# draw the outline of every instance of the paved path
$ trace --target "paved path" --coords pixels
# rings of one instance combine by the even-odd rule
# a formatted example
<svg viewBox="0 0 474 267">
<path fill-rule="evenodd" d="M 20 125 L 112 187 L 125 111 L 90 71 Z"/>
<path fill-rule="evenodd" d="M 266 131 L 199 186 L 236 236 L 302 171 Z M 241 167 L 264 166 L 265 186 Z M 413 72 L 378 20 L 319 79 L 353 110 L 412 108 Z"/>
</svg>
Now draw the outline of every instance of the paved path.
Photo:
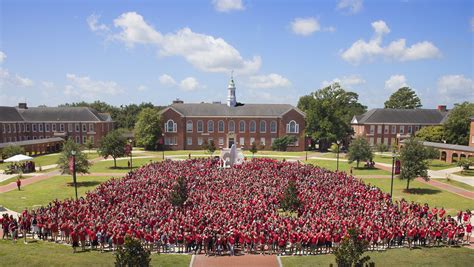
<svg viewBox="0 0 474 267">
<path fill-rule="evenodd" d="M 456 194 L 469 199 L 473 199 L 474 201 L 474 192 L 466 190 L 462 188 L 454 186 L 444 183 L 434 180 L 436 179 L 431 179 L 428 181 L 423 180 L 425 179 L 420 178 L 416 178 L 416 181 L 433 186 L 434 187 Z"/>
<path fill-rule="evenodd" d="M 232 257 L 228 256 L 208 257 L 204 255 L 198 255 L 193 257 L 190 267 L 223 267 L 221 266 L 230 267 L 277 267 L 279 266 L 277 258 L 275 255 L 265 255 L 267 256 L 259 255 L 250 255 L 234 256 Z"/>
</svg>

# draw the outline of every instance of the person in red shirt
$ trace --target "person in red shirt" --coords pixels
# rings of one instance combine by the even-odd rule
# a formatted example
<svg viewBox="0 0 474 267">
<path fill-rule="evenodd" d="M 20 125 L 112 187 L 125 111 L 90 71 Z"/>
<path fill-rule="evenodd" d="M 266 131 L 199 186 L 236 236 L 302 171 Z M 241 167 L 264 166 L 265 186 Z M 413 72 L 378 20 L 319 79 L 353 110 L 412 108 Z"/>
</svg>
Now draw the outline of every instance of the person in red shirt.
<svg viewBox="0 0 474 267">
<path fill-rule="evenodd" d="M 21 189 L 21 181 L 19 177 L 18 177 L 16 182 L 18 190 L 20 191 Z"/>
<path fill-rule="evenodd" d="M 79 235 L 76 229 L 71 232 L 70 237 L 72 241 L 73 254 L 74 253 L 76 253 L 76 249 L 79 245 Z"/>
<path fill-rule="evenodd" d="M 466 226 L 466 230 L 465 228 L 466 234 L 466 240 L 467 244 L 470 244 L 470 240 L 472 233 L 472 224 L 469 222 Z"/>
</svg>

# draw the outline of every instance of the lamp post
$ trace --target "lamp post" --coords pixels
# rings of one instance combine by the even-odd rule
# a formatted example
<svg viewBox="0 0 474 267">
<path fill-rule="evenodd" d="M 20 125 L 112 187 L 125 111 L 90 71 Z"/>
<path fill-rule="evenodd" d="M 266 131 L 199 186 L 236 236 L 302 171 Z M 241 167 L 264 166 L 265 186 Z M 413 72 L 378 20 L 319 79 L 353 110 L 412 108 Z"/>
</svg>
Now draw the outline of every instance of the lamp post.
<svg viewBox="0 0 474 267">
<path fill-rule="evenodd" d="M 162 134 L 162 143 L 161 141 L 162 145 L 162 159 L 164 162 L 165 158 L 165 154 L 164 150 L 165 150 L 164 142 L 164 138 L 165 134 L 163 132 Z"/>
<path fill-rule="evenodd" d="M 310 148 L 311 143 L 307 141 L 309 141 L 308 137 L 309 139 L 309 135 L 306 135 L 305 143 L 306 142 L 309 144 L 306 148 L 305 161 L 308 161 L 308 151 Z"/>
<path fill-rule="evenodd" d="M 337 147 L 337 163 L 336 172 L 338 172 L 339 166 L 339 155 L 340 145 L 341 141 L 339 140 L 336 141 Z"/>
<path fill-rule="evenodd" d="M 393 151 L 392 154 L 392 167 L 391 180 L 391 184 L 390 195 L 393 201 L 393 186 L 394 174 L 395 160 L 396 156 L 397 156 L 395 151 Z"/>
<path fill-rule="evenodd" d="M 131 138 L 127 141 L 129 142 L 129 146 L 130 162 L 130 172 L 132 172 L 133 168 L 133 163 L 132 159 L 133 161 L 132 154 L 132 146 L 133 140 Z"/>
<path fill-rule="evenodd" d="M 77 151 L 73 150 L 71 152 L 73 163 L 72 161 L 73 167 L 72 165 L 73 171 L 72 169 L 73 175 L 73 181 L 75 189 L 75 196 L 77 201 L 78 199 L 77 187 L 76 172 L 76 152 Z"/>
</svg>

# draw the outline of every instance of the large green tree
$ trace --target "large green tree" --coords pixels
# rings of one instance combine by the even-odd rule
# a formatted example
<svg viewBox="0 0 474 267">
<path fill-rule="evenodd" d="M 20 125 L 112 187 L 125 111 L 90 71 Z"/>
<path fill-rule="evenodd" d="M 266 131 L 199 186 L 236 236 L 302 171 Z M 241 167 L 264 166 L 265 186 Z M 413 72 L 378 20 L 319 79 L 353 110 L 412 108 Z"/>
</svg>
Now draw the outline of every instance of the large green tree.
<svg viewBox="0 0 474 267">
<path fill-rule="evenodd" d="M 298 192 L 295 179 L 290 179 L 286 188 L 282 196 L 280 203 L 281 208 L 285 211 L 297 211 L 300 207 L 302 203 L 299 199 L 298 196 Z"/>
<path fill-rule="evenodd" d="M 150 256 L 151 252 L 143 247 L 139 239 L 132 238 L 128 235 L 125 237 L 125 241 L 123 247 L 119 246 L 119 247 L 115 253 L 115 266 L 120 267 L 146 267 L 150 266 L 151 257 Z"/>
<path fill-rule="evenodd" d="M 384 104 L 385 108 L 398 109 L 410 109 L 421 108 L 422 106 L 420 98 L 416 95 L 415 91 L 408 87 L 402 87 L 392 94 L 389 98 Z"/>
<path fill-rule="evenodd" d="M 272 144 L 272 150 L 281 151 L 286 151 L 288 146 L 293 143 L 296 142 L 297 138 L 297 137 L 293 135 L 285 135 L 287 136 L 280 137 L 275 139 Z"/>
<path fill-rule="evenodd" d="M 19 154 L 23 154 L 25 153 L 25 149 L 23 147 L 15 145 L 10 145 L 2 149 L 1 154 L 1 156 L 5 159 Z"/>
<path fill-rule="evenodd" d="M 348 151 L 347 158 L 348 156 L 348 162 L 351 163 L 355 161 L 357 165 L 357 169 L 359 166 L 360 161 L 365 161 L 370 160 L 373 158 L 373 154 L 370 145 L 366 139 L 364 137 L 360 136 L 353 140 L 350 145 Z"/>
<path fill-rule="evenodd" d="M 444 124 L 444 132 L 447 143 L 454 144 L 464 145 L 468 145 L 469 141 L 470 119 L 474 114 L 474 103 L 468 102 L 464 102 L 460 104 L 455 104 L 454 108 L 449 112 L 448 117 Z"/>
<path fill-rule="evenodd" d="M 422 142 L 412 137 L 404 140 L 404 144 L 400 151 L 400 159 L 401 167 L 400 176 L 399 176 L 401 180 L 407 180 L 407 184 L 406 188 L 408 191 L 409 187 L 410 181 L 418 177 L 421 177 L 426 180 L 429 180 L 428 174 L 427 169 L 428 171 L 429 160 L 439 155 L 434 149 L 425 147 Z"/>
<path fill-rule="evenodd" d="M 110 132 L 105 136 L 101 139 L 98 150 L 99 155 L 105 158 L 111 156 L 114 161 L 114 168 L 116 168 L 116 158 L 126 156 L 126 151 L 125 147 L 127 143 L 126 139 L 123 135 L 123 131 L 119 130 L 115 130 Z"/>
<path fill-rule="evenodd" d="M 64 142 L 62 151 L 58 159 L 57 163 L 59 167 L 62 174 L 71 174 L 69 167 L 69 161 L 72 156 L 72 151 L 75 151 L 76 173 L 89 173 L 90 162 L 88 160 L 86 154 L 82 152 L 80 145 L 75 143 L 72 139 L 68 139 L 68 140 Z"/>
<path fill-rule="evenodd" d="M 343 237 L 339 246 L 335 248 L 334 254 L 336 259 L 337 266 L 344 267 L 362 267 L 370 260 L 370 256 L 363 256 L 364 252 L 366 251 L 369 246 L 369 242 L 364 239 L 360 238 L 360 231 L 355 228 L 349 228 L 348 231 L 347 236 Z"/>
<path fill-rule="evenodd" d="M 161 118 L 158 110 L 154 108 L 145 108 L 139 113 L 137 122 L 135 126 L 135 132 L 134 130 L 136 141 L 138 146 L 142 146 L 148 150 L 155 150 L 158 138 L 161 138 L 162 129 L 161 128 Z"/>
<path fill-rule="evenodd" d="M 345 139 L 353 133 L 350 122 L 354 115 L 359 115 L 365 112 L 367 107 L 358 102 L 358 94 L 354 92 L 349 92 L 343 89 L 338 82 L 318 90 L 310 94 L 300 98 L 297 107 L 306 113 L 306 127 L 305 131 L 315 140 L 319 140 L 319 146 L 321 150 L 326 150 L 332 142 Z"/>
<path fill-rule="evenodd" d="M 175 184 L 173 185 L 172 190 L 170 194 L 170 201 L 173 206 L 182 207 L 186 201 L 188 197 L 188 193 L 187 182 L 185 178 L 181 176 L 179 177 L 178 177 Z"/>
<path fill-rule="evenodd" d="M 416 132 L 415 136 L 419 139 L 425 141 L 432 142 L 436 142 L 441 143 L 444 139 L 444 130 L 443 126 L 425 126 L 427 127 L 423 127 L 418 131 Z"/>
</svg>

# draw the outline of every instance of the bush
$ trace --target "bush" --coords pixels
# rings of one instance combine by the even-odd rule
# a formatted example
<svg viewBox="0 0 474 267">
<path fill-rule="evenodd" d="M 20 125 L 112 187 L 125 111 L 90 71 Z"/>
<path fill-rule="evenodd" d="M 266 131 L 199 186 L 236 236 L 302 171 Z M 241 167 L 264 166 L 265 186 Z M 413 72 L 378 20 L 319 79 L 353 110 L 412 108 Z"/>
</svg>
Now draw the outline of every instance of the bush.
<svg viewBox="0 0 474 267">
<path fill-rule="evenodd" d="M 125 242 L 123 248 L 119 248 L 115 254 L 116 257 L 115 266 L 122 267 L 145 267 L 150 266 L 150 262 L 151 260 L 149 251 L 145 250 L 142 246 L 140 241 L 129 236 L 125 236 Z"/>
<path fill-rule="evenodd" d="M 472 159 L 467 159 L 463 158 L 457 162 L 457 166 L 464 168 L 462 169 L 464 170 L 468 170 L 470 166 L 474 166 L 474 160 Z"/>
<path fill-rule="evenodd" d="M 340 152 L 339 149 L 340 151 L 340 146 L 339 146 L 336 144 L 332 144 L 330 148 L 331 152 L 335 153 L 339 153 Z"/>
<path fill-rule="evenodd" d="M 293 144 L 297 140 L 296 136 L 283 136 L 285 137 L 276 138 L 273 142 L 272 146 L 272 150 L 277 151 L 286 151 L 288 146 L 291 144 Z"/>
<path fill-rule="evenodd" d="M 20 146 L 10 145 L 3 149 L 1 154 L 2 158 L 7 158 L 20 154 L 24 154 L 25 152 L 24 148 Z"/>
<path fill-rule="evenodd" d="M 358 230 L 351 227 L 348 231 L 348 236 L 344 237 L 341 242 L 339 246 L 335 249 L 334 253 L 336 260 L 337 266 L 342 267 L 350 267 L 354 266 L 357 267 L 362 266 L 370 260 L 369 256 L 362 257 L 364 252 L 368 247 L 369 244 L 368 241 L 358 238 L 359 234 Z"/>
<path fill-rule="evenodd" d="M 285 211 L 297 211 L 301 205 L 301 201 L 298 198 L 298 193 L 296 185 L 296 181 L 292 179 L 293 180 L 289 180 L 288 185 L 285 191 L 282 199 L 280 204 L 281 208 Z"/>
<path fill-rule="evenodd" d="M 382 143 L 383 144 L 378 144 L 377 147 L 377 151 L 381 153 L 387 152 L 388 151 L 388 147 L 387 145 Z"/>
</svg>

